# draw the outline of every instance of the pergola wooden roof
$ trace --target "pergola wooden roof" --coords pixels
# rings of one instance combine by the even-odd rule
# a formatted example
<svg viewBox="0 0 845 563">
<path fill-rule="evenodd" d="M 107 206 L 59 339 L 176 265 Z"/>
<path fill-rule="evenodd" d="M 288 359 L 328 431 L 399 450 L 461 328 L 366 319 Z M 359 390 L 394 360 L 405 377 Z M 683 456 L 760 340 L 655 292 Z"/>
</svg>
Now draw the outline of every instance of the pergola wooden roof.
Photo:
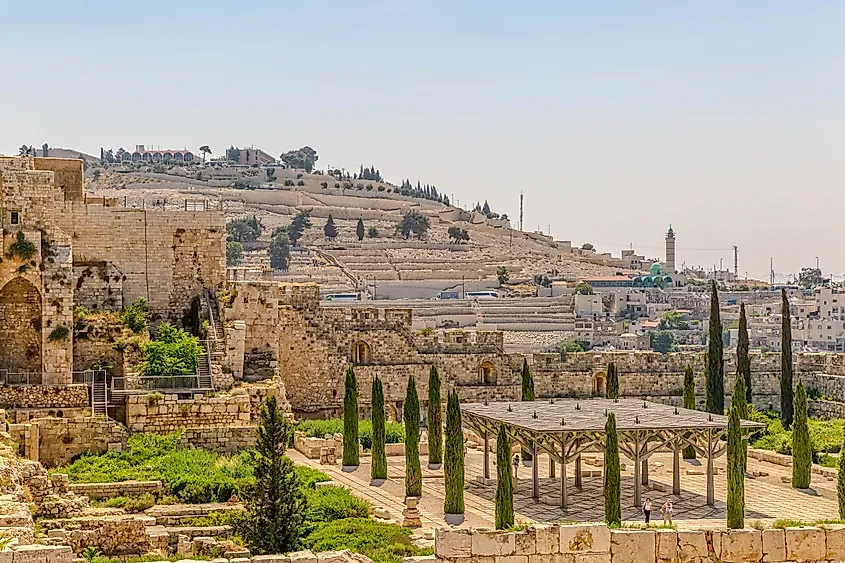
<svg viewBox="0 0 845 563">
<path fill-rule="evenodd" d="M 484 478 L 489 480 L 489 438 L 496 435 L 500 424 L 504 424 L 509 436 L 523 447 L 534 453 L 533 474 L 533 497 L 539 499 L 539 473 L 536 458 L 541 451 L 547 452 L 551 460 L 550 474 L 554 476 L 554 463 L 561 463 L 561 508 L 567 509 L 566 475 L 568 462 L 575 462 L 575 483 L 577 488 L 581 485 L 580 455 L 585 452 L 604 451 L 605 427 L 608 413 L 615 413 L 620 452 L 634 462 L 635 506 L 639 507 L 641 500 L 641 484 L 648 484 L 648 457 L 660 451 L 673 451 L 673 494 L 680 494 L 679 452 L 682 447 L 692 446 L 698 454 L 707 459 L 707 504 L 714 505 L 713 460 L 725 453 L 725 445 L 719 441 L 727 433 L 728 417 L 663 404 L 633 399 L 552 399 L 529 402 L 474 403 L 461 405 L 463 423 L 481 435 L 484 441 Z M 759 423 L 743 420 L 741 426 L 746 434 L 766 426 Z"/>
</svg>

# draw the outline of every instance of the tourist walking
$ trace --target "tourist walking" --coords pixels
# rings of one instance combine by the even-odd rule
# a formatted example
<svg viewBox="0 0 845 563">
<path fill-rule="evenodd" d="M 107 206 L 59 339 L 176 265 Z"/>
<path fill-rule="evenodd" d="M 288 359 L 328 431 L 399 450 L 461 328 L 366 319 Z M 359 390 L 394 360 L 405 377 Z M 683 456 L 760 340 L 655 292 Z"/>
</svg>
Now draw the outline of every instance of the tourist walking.
<svg viewBox="0 0 845 563">
<path fill-rule="evenodd" d="M 652 508 L 652 504 L 651 500 L 648 496 L 642 506 L 642 512 L 644 515 L 646 525 L 650 523 L 650 515 Z"/>
<path fill-rule="evenodd" d="M 663 514 L 663 523 L 672 525 L 673 510 L 673 506 L 671 500 L 667 500 L 664 504 L 662 508 Z"/>
</svg>

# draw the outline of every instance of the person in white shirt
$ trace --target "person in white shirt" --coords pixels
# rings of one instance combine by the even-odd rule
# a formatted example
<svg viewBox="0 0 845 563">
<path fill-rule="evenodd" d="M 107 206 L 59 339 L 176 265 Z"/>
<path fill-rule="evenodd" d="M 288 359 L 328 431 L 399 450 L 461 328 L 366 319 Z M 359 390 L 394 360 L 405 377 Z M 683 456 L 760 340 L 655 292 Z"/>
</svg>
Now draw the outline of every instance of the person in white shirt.
<svg viewBox="0 0 845 563">
<path fill-rule="evenodd" d="M 646 524 L 650 523 L 650 515 L 652 508 L 652 503 L 650 497 L 647 497 L 644 502 L 642 506 L 642 512 L 644 515 Z"/>
</svg>

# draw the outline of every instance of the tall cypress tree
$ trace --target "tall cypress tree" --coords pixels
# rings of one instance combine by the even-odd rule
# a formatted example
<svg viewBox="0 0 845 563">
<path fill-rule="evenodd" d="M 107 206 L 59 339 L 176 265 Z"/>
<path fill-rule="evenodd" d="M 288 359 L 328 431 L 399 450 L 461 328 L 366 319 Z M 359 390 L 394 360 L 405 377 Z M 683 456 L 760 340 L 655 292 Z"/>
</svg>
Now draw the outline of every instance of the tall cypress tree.
<svg viewBox="0 0 845 563">
<path fill-rule="evenodd" d="M 807 418 L 807 396 L 802 382 L 799 380 L 795 393 L 792 450 L 793 454 L 792 473 L 792 484 L 793 488 L 805 489 L 809 488 L 811 479 L 812 455 L 812 447 L 809 434 Z"/>
<path fill-rule="evenodd" d="M 500 422 L 497 438 L 497 487 L 495 495 L 495 529 L 506 529 L 512 527 L 514 523 L 513 486 L 513 478 L 511 466 L 511 452 L 510 441 L 504 424 Z"/>
<path fill-rule="evenodd" d="M 780 383 L 781 399 L 781 418 L 785 429 L 792 426 L 794 414 L 793 375 L 792 341 L 791 328 L 791 319 L 788 296 L 785 289 L 782 289 L 782 326 L 781 379 Z"/>
<path fill-rule="evenodd" d="M 742 389 L 742 400 L 734 402 L 733 398 L 728 422 L 727 451 L 727 527 L 731 529 L 742 529 L 744 525 L 744 511 L 745 443 L 742 436 L 740 425 L 740 411 L 744 402 L 744 389 Z M 737 379 L 741 382 L 742 376 L 738 375 Z"/>
<path fill-rule="evenodd" d="M 740 315 L 738 332 L 737 353 L 737 374 L 741 374 L 745 383 L 746 393 L 746 401 L 749 405 L 752 404 L 752 391 L 751 372 L 749 352 L 750 348 L 746 315 L 744 303 L 740 306 Z"/>
<path fill-rule="evenodd" d="M 524 358 L 522 371 L 521 386 L 521 401 L 533 401 L 536 399 L 535 394 L 533 377 L 531 373 L 527 362 L 527 358 Z M 523 461 L 527 462 L 533 460 L 533 452 L 522 448 L 521 452 Z"/>
<path fill-rule="evenodd" d="M 696 406 L 695 387 L 694 375 L 692 367 L 688 364 L 685 369 L 683 384 L 683 408 L 695 410 Z M 684 459 L 695 459 L 696 457 L 695 447 L 687 445 L 683 450 L 682 455 Z"/>
<path fill-rule="evenodd" d="M 378 377 L 374 377 L 372 388 L 372 452 L 371 475 L 371 479 L 387 479 L 387 474 L 386 447 L 385 448 L 386 437 L 384 396 L 382 383 Z"/>
<path fill-rule="evenodd" d="M 348 467 L 358 467 L 359 461 L 358 395 L 357 382 L 353 367 L 350 365 L 347 370 L 345 382 L 344 407 L 343 461 L 342 459 L 342 465 Z"/>
<path fill-rule="evenodd" d="M 740 420 L 748 418 L 748 405 L 746 402 L 746 397 L 744 377 L 740 374 L 737 374 L 734 387 L 731 398 L 731 412 L 735 409 Z M 745 456 L 746 449 L 743 446 L 741 450 L 742 456 L 742 462 L 741 467 L 744 472 L 747 465 L 747 460 Z M 740 429 L 740 435 L 742 438 L 743 434 Z"/>
<path fill-rule="evenodd" d="M 364 235 L 365 233 L 363 219 L 361 218 L 360 217 L 356 226 L 356 234 L 359 241 L 361 241 L 364 239 Z"/>
<path fill-rule="evenodd" d="M 617 368 L 614 362 L 608 363 L 607 372 L 606 397 L 609 399 L 619 399 L 619 382 Z"/>
<path fill-rule="evenodd" d="M 840 518 L 845 520 L 845 439 L 843 439 L 843 443 L 840 450 L 840 455 L 838 465 L 837 488 L 837 494 Z M 845 434 L 845 429 L 842 433 Z"/>
<path fill-rule="evenodd" d="M 428 437 L 428 449 L 429 465 L 438 465 L 443 463 L 443 434 L 442 421 L 441 386 L 439 374 L 436 365 L 431 365 L 428 386 L 428 396 L 427 415 L 428 425 L 427 429 Z"/>
<path fill-rule="evenodd" d="M 461 415 L 457 390 L 452 390 L 448 395 L 446 421 L 445 452 L 445 462 L 444 471 L 445 491 L 444 514 L 463 514 L 465 510 L 464 501 L 464 483 L 465 479 L 464 472 L 463 437 Z"/>
<path fill-rule="evenodd" d="M 708 412 L 721 415 L 725 413 L 724 404 L 724 373 L 722 328 L 717 288 L 715 280 L 711 282 L 711 295 L 708 352 L 708 368 L 706 374 L 706 407 Z"/>
<path fill-rule="evenodd" d="M 245 518 L 242 524 L 245 537 L 254 553 L 262 554 L 285 553 L 295 548 L 304 520 L 306 501 L 292 461 L 284 454 L 292 434 L 292 429 L 277 406 L 276 398 L 270 395 L 260 407 L 254 469 L 255 480 L 245 498 Z"/>
<path fill-rule="evenodd" d="M 621 482 L 618 438 L 615 413 L 608 413 L 605 431 L 606 436 L 605 453 L 604 499 L 605 521 L 610 526 L 619 526 L 621 522 Z"/>
<path fill-rule="evenodd" d="M 406 474 L 405 479 L 405 495 L 417 497 L 422 496 L 422 478 L 419 454 L 420 424 L 420 409 L 418 396 L 413 375 L 410 375 L 408 383 L 403 415 L 406 436 L 405 441 Z"/>
</svg>

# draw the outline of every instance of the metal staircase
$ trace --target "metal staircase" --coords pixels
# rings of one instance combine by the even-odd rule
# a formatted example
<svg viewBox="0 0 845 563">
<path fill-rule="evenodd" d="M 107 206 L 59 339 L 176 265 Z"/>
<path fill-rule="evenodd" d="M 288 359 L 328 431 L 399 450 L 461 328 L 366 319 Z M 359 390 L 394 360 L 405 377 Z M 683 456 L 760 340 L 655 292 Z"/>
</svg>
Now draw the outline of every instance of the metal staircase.
<svg viewBox="0 0 845 563">
<path fill-rule="evenodd" d="M 108 417 L 108 390 L 105 372 L 99 371 L 95 371 L 91 380 L 91 406 L 92 416 L 102 415 Z"/>
<path fill-rule="evenodd" d="M 197 366 L 197 385 L 199 389 L 213 390 L 213 385 L 211 365 L 211 353 L 209 349 L 211 344 L 211 341 L 205 341 L 205 353 L 201 354 Z"/>
</svg>

